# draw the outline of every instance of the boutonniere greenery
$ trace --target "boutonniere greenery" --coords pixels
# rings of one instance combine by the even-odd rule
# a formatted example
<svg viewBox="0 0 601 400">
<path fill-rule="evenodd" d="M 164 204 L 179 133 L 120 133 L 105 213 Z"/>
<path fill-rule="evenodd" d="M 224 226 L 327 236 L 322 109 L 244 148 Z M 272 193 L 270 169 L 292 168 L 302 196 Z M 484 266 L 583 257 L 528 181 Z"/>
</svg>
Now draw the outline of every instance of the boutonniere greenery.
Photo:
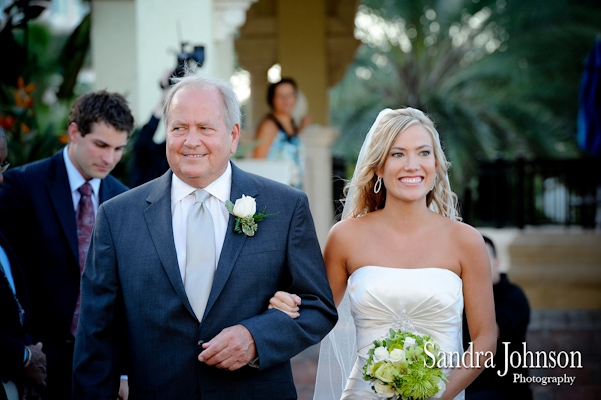
<svg viewBox="0 0 601 400">
<path fill-rule="evenodd" d="M 234 229 L 234 232 L 246 234 L 244 235 L 253 237 L 258 228 L 258 222 L 269 216 L 277 214 L 265 214 L 266 206 L 262 212 L 257 214 L 256 211 L 256 202 L 254 198 L 250 196 L 242 195 L 242 197 L 236 200 L 235 204 L 228 200 L 225 203 L 226 208 L 230 214 L 237 218 Z"/>
</svg>

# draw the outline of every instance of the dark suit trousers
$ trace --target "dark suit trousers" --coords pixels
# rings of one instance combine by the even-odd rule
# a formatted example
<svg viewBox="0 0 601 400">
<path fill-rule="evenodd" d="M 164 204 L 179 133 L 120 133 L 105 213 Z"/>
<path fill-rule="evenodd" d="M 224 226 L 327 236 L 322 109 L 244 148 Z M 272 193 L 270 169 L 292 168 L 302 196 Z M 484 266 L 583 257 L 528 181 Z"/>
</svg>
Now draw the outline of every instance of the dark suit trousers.
<svg viewBox="0 0 601 400">
<path fill-rule="evenodd" d="M 47 357 L 47 386 L 43 396 L 43 400 L 68 400 L 72 398 L 72 371 L 74 347 L 74 341 L 64 341 L 62 342 L 47 342 L 43 343 L 43 350 Z"/>
</svg>

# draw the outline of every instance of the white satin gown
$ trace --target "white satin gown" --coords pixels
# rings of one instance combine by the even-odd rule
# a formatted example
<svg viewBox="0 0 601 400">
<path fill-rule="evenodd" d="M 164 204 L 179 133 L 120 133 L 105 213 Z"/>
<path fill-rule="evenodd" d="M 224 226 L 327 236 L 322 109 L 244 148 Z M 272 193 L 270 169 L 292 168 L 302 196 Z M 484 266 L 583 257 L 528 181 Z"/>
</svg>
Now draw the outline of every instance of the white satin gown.
<svg viewBox="0 0 601 400">
<path fill-rule="evenodd" d="M 365 266 L 353 272 L 349 279 L 348 286 L 352 314 L 356 327 L 356 335 L 358 356 L 343 393 L 342 399 L 379 399 L 368 382 L 363 380 L 363 367 L 367 359 L 367 352 L 373 345 L 373 340 L 387 337 L 390 329 L 406 331 L 421 335 L 430 335 L 440 346 L 441 351 L 447 353 L 454 352 L 463 353 L 462 340 L 462 325 L 463 303 L 462 279 L 451 270 L 440 268 L 404 269 L 371 266 Z M 452 368 L 442 368 L 449 379 L 453 372 Z M 464 400 L 464 392 L 461 392 L 454 400 Z"/>
</svg>

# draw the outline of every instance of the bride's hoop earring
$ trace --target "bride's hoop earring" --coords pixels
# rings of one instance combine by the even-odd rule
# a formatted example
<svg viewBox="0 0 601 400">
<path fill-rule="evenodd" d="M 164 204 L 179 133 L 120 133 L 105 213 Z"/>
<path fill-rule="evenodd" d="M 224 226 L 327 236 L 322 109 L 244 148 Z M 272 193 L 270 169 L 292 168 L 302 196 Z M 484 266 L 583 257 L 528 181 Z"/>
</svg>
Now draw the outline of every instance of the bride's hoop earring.
<svg viewBox="0 0 601 400">
<path fill-rule="evenodd" d="M 433 191 L 436 186 L 436 185 L 438 182 L 438 173 L 436 173 L 433 186 L 432 187 L 430 190 L 430 192 Z"/>
<path fill-rule="evenodd" d="M 382 179 L 379 175 L 377 179 L 377 180 L 374 186 L 374 193 L 377 194 L 380 192 L 382 185 Z"/>
</svg>

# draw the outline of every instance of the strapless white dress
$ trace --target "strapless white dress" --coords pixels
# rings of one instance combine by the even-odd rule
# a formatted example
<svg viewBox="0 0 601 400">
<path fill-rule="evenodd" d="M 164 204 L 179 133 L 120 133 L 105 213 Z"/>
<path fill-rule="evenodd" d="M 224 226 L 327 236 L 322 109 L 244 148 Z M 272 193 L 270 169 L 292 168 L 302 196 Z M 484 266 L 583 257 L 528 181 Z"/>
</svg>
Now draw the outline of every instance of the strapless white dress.
<svg viewBox="0 0 601 400">
<path fill-rule="evenodd" d="M 399 329 L 421 335 L 430 335 L 440 346 L 441 351 L 447 353 L 454 352 L 463 353 L 462 336 L 463 295 L 461 278 L 448 269 L 437 268 L 407 269 L 390 268 L 374 266 L 365 266 L 355 271 L 349 278 L 348 289 L 352 314 L 356 328 L 356 336 L 358 356 L 343 393 L 342 399 L 379 399 L 368 382 L 363 380 L 363 367 L 367 359 L 367 352 L 373 345 L 373 340 L 388 337 L 390 328 L 395 330 Z M 452 375 L 453 369 L 442 369 L 448 378 Z M 464 392 L 461 392 L 454 400 L 464 400 Z"/>
</svg>

